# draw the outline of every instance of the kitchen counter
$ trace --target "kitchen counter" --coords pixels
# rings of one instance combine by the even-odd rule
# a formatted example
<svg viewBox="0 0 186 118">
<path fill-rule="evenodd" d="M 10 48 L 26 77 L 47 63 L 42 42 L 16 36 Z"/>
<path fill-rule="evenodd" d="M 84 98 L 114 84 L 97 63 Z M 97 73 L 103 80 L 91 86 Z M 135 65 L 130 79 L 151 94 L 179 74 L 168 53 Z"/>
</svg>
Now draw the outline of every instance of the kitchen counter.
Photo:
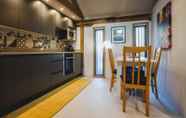
<svg viewBox="0 0 186 118">
<path fill-rule="evenodd" d="M 0 49 L 0 55 L 28 55 L 43 54 L 57 54 L 72 53 L 83 53 L 80 51 L 62 51 L 58 49 L 54 50 L 51 50 L 47 49 L 49 50 L 34 49 Z"/>
<path fill-rule="evenodd" d="M 21 52 L 10 51 L 4 52 L 0 52 L 0 58 L 1 56 L 0 63 L 0 99 L 1 97 L 0 104 L 0 117 L 26 104 L 43 95 L 49 91 L 54 89 L 57 87 L 62 85 L 80 75 L 83 73 L 83 62 L 82 55 L 79 51 L 71 52 L 62 52 L 55 50 L 51 51 L 36 51 L 30 50 L 30 52 L 23 51 Z M 73 53 L 69 55 L 65 53 Z"/>
</svg>

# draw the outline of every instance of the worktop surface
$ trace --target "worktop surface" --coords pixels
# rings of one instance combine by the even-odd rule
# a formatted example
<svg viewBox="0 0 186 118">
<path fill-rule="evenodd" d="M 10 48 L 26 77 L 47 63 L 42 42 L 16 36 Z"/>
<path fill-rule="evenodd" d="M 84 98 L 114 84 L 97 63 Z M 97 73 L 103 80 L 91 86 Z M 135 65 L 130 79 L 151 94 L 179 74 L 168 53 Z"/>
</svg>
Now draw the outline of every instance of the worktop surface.
<svg viewBox="0 0 186 118">
<path fill-rule="evenodd" d="M 58 49 L 54 50 L 46 49 L 48 50 L 44 49 L 45 50 L 39 49 L 0 49 L 0 55 L 21 55 L 36 54 L 57 54 L 72 53 L 82 53 L 82 52 L 78 50 L 74 51 L 63 51 Z"/>
</svg>

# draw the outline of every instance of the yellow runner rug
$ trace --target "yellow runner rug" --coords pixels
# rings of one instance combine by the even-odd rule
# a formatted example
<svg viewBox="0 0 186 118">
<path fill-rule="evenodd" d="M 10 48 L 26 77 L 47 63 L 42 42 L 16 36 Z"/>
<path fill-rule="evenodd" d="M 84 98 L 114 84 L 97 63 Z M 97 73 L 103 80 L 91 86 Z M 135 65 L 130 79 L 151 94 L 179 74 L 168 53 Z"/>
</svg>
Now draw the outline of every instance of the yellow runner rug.
<svg viewBox="0 0 186 118">
<path fill-rule="evenodd" d="M 6 116 L 6 118 L 50 118 L 53 116 L 58 112 L 68 103 L 81 92 L 81 90 L 87 86 L 89 82 L 89 80 L 84 77 L 81 77 L 66 84 L 56 89 L 44 96 L 21 108 L 13 112 Z"/>
</svg>

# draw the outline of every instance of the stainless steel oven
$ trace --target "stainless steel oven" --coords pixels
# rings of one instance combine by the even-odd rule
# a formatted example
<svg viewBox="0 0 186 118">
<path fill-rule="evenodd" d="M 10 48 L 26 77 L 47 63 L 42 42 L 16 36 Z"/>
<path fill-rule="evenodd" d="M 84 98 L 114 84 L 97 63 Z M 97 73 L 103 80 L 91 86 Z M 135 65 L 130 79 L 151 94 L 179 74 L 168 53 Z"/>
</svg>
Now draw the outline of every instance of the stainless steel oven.
<svg viewBox="0 0 186 118">
<path fill-rule="evenodd" d="M 73 74 L 74 70 L 74 64 L 75 58 L 73 54 L 71 53 L 64 53 L 64 74 L 67 75 Z"/>
</svg>

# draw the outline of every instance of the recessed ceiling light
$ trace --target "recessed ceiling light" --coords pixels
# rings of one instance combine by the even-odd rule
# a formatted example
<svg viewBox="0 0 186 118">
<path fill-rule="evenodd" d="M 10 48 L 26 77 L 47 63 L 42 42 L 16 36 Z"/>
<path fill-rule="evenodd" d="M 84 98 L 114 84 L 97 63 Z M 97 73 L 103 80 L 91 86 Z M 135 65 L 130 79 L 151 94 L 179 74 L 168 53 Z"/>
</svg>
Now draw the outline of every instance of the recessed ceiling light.
<svg viewBox="0 0 186 118">
<path fill-rule="evenodd" d="M 55 9 L 51 9 L 50 12 L 52 15 L 56 15 L 58 13 Z"/>
<path fill-rule="evenodd" d="M 63 19 L 66 21 L 69 19 L 66 17 Z"/>
<path fill-rule="evenodd" d="M 64 7 L 61 7 L 60 10 L 63 11 L 64 11 Z"/>
</svg>

